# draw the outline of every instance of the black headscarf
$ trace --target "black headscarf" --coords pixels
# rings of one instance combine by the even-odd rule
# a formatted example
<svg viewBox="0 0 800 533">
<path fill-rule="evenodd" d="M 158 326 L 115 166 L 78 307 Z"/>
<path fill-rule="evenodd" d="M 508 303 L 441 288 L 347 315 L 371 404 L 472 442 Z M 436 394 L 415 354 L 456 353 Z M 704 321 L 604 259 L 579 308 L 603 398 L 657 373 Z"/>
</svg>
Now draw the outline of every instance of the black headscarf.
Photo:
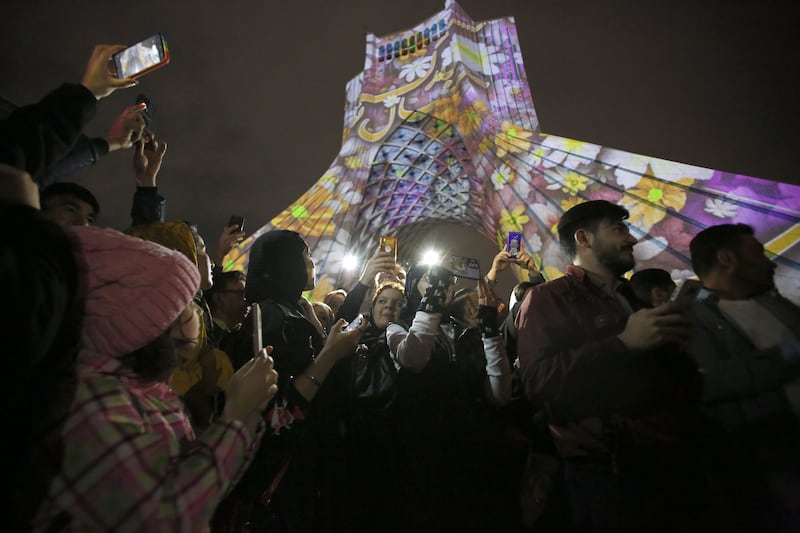
<svg viewBox="0 0 800 533">
<path fill-rule="evenodd" d="M 272 230 L 259 237 L 251 247 L 247 275 L 245 297 L 248 302 L 259 302 L 269 298 L 282 302 L 296 302 L 305 288 L 308 276 L 303 254 L 308 246 L 298 233 L 288 230 Z"/>
</svg>

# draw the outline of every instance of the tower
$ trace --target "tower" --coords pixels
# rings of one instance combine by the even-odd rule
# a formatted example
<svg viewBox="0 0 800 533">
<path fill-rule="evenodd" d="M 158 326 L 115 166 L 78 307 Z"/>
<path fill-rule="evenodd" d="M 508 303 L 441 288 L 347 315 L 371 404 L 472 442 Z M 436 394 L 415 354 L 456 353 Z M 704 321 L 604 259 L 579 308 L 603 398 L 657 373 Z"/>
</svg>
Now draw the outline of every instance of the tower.
<svg viewBox="0 0 800 533">
<path fill-rule="evenodd" d="M 260 234 L 274 228 L 295 230 L 305 238 L 320 272 L 318 295 L 349 282 L 341 264 L 346 254 L 357 256 L 362 263 L 376 251 L 379 235 L 396 235 L 403 228 L 433 219 L 462 223 L 501 247 L 509 230 L 523 233 L 523 248 L 532 253 L 548 279 L 560 275 L 567 263 L 558 246 L 554 228 L 563 211 L 584 200 L 604 199 L 623 205 L 630 211 L 631 233 L 641 240 L 635 250 L 637 268 L 658 267 L 671 271 L 675 280 L 692 276 L 688 247 L 691 237 L 707 226 L 735 221 L 750 224 L 778 265 L 775 283 L 786 296 L 800 301 L 800 187 L 640 155 L 542 132 L 534 109 L 513 17 L 475 23 L 453 0 L 446 0 L 445 9 L 410 29 L 380 37 L 367 35 L 364 70 L 347 84 L 342 147 L 329 169 L 304 195 L 252 235 L 227 257 L 224 268 L 245 270 L 248 248 Z"/>
</svg>

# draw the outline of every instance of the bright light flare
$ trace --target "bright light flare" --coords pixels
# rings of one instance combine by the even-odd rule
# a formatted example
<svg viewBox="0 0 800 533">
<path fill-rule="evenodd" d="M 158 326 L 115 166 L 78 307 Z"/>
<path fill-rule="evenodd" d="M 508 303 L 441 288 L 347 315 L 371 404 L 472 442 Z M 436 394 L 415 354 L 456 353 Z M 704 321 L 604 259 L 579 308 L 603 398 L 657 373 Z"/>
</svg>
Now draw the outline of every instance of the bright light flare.
<svg viewBox="0 0 800 533">
<path fill-rule="evenodd" d="M 346 270 L 351 271 L 357 268 L 359 264 L 358 258 L 352 255 L 348 255 L 343 258 L 342 263 L 342 267 Z"/>
<path fill-rule="evenodd" d="M 429 249 L 422 255 L 421 263 L 427 265 L 438 265 L 441 260 L 441 255 L 439 251 L 433 249 Z"/>
</svg>

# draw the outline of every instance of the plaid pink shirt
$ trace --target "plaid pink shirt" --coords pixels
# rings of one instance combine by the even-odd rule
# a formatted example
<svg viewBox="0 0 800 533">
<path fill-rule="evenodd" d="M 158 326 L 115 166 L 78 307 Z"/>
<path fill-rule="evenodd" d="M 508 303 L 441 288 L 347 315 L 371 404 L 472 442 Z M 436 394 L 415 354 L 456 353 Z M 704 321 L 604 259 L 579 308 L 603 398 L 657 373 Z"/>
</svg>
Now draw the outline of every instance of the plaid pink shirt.
<svg viewBox="0 0 800 533">
<path fill-rule="evenodd" d="M 248 466 L 259 443 L 263 429 L 253 440 L 240 422 L 216 422 L 196 439 L 178 396 L 163 383 L 144 384 L 123 376 L 89 372 L 82 374 L 71 412 L 63 428 L 64 458 L 60 474 L 55 478 L 34 522 L 34 531 L 45 531 L 55 520 L 70 517 L 66 531 L 144 531 L 194 532 L 205 530 L 218 503 Z"/>
</svg>

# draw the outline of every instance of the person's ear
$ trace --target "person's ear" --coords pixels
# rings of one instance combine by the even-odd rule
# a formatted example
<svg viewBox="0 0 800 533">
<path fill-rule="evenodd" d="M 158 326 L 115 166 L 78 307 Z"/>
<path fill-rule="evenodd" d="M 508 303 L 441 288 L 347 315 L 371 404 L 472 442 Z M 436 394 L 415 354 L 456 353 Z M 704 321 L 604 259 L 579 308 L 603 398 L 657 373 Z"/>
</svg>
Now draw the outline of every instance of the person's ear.
<svg viewBox="0 0 800 533">
<path fill-rule="evenodd" d="M 737 259 L 736 254 L 731 250 L 725 249 L 721 249 L 716 252 L 716 260 L 719 265 L 726 269 L 730 269 L 734 267 L 737 263 Z"/>
<path fill-rule="evenodd" d="M 573 237 L 575 241 L 577 247 L 586 248 L 591 248 L 592 240 L 592 233 L 585 229 L 579 229 L 574 232 Z"/>
</svg>

